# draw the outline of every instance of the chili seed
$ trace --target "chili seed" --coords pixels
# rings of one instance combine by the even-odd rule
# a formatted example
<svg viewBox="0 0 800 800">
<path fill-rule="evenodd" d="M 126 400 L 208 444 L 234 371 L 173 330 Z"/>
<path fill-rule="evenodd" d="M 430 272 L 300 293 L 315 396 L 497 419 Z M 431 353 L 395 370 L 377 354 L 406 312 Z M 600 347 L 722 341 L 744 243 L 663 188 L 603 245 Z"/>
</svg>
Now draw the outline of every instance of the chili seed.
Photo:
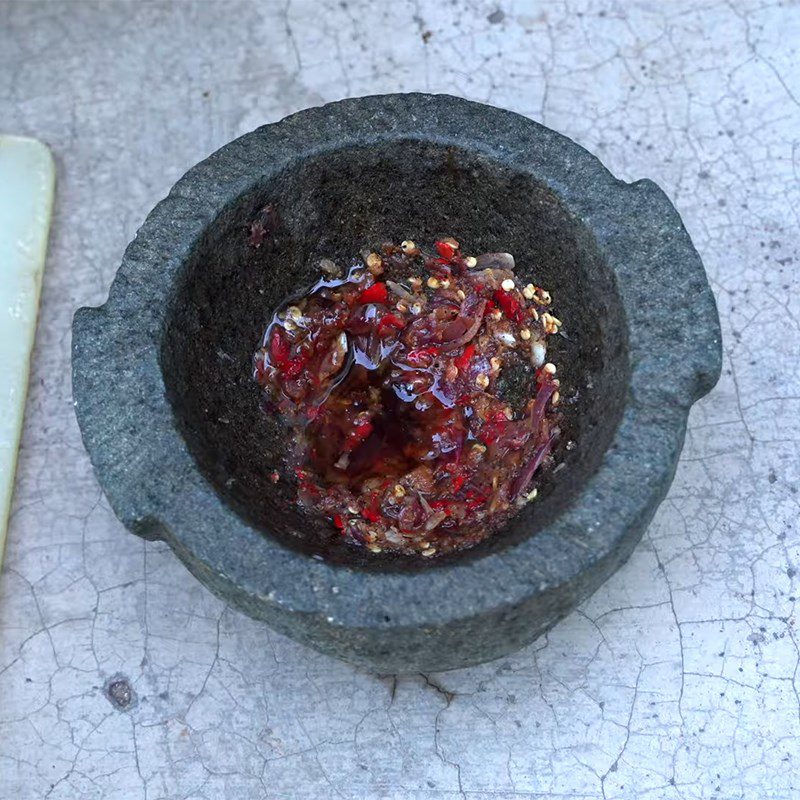
<svg viewBox="0 0 800 800">
<path fill-rule="evenodd" d="M 475 382 L 480 388 L 484 389 L 488 387 L 489 383 L 489 379 L 487 375 L 483 373 L 481 373 L 476 376 Z"/>
<path fill-rule="evenodd" d="M 502 289 L 507 292 L 512 291 L 515 287 L 515 282 L 511 279 L 506 279 L 502 281 L 501 286 Z"/>
<path fill-rule="evenodd" d="M 429 547 L 422 551 L 421 550 L 421 555 L 426 556 L 424 557 L 429 557 L 435 554 L 437 549 L 433 547 Z"/>
<path fill-rule="evenodd" d="M 401 244 L 401 248 L 405 254 L 409 254 L 413 252 L 417 249 L 415 242 L 411 240 L 404 240 Z"/>
<path fill-rule="evenodd" d="M 546 373 L 550 375 L 554 375 L 557 370 L 555 364 L 548 362 L 543 365 L 542 370 Z"/>
<path fill-rule="evenodd" d="M 339 268 L 332 260 L 322 258 L 319 263 L 320 269 L 327 274 L 333 277 L 337 277 L 341 274 L 341 270 Z"/>
<path fill-rule="evenodd" d="M 531 334 L 529 329 L 525 328 L 522 328 L 519 333 L 521 338 L 525 341 L 529 340 L 531 338 Z"/>
<path fill-rule="evenodd" d="M 432 289 L 438 289 L 440 286 L 440 282 L 436 277 L 430 276 L 427 281 L 427 286 Z"/>
<path fill-rule="evenodd" d="M 469 256 L 465 258 L 465 263 L 468 268 L 472 269 L 477 266 L 477 260 L 474 256 Z"/>
</svg>

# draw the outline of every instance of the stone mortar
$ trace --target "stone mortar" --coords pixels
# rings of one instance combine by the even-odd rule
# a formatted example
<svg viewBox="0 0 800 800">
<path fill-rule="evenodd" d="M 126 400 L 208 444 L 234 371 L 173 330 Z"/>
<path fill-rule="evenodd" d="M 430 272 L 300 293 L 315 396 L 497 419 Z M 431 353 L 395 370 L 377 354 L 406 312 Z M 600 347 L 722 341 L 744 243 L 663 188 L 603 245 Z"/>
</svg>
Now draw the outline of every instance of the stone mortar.
<svg viewBox="0 0 800 800">
<path fill-rule="evenodd" d="M 305 111 L 241 137 L 190 170 L 152 211 L 127 251 L 104 306 L 79 309 L 73 324 L 73 381 L 78 421 L 95 470 L 114 511 L 128 528 L 144 538 L 163 539 L 206 587 L 245 612 L 320 650 L 382 672 L 431 671 L 461 667 L 499 657 L 537 638 L 609 577 L 628 557 L 671 484 L 692 403 L 715 386 L 721 367 L 721 337 L 716 307 L 703 267 L 676 210 L 656 184 L 645 180 L 629 184 L 616 180 L 595 157 L 567 138 L 516 114 L 449 96 L 413 94 L 352 99 Z M 424 243 L 451 234 L 471 253 L 505 249 L 515 254 L 519 276 L 550 289 L 567 334 L 551 348 L 564 386 L 578 391 L 557 456 L 564 468 L 544 477 L 539 498 L 526 506 L 500 534 L 475 549 L 439 561 L 375 557 L 342 545 L 325 522 L 302 513 L 290 482 L 271 483 L 268 473 L 281 467 L 285 444 L 283 429 L 260 409 L 259 391 L 251 376 L 251 358 L 275 304 L 311 281 L 319 257 L 345 258 L 378 241 L 411 238 Z M 249 225 L 266 202 L 276 207 L 280 225 L 260 248 L 248 245 Z"/>
</svg>

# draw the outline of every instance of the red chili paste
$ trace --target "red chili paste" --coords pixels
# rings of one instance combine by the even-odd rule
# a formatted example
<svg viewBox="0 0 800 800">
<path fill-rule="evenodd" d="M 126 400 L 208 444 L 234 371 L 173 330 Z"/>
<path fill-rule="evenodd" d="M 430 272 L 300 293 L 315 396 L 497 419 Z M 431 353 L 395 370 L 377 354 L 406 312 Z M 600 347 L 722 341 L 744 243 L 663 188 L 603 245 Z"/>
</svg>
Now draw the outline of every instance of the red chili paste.
<svg viewBox="0 0 800 800">
<path fill-rule="evenodd" d="M 376 552 L 393 551 L 431 556 L 469 547 L 490 535 L 516 509 L 535 496 L 534 475 L 548 460 L 558 428 L 559 383 L 554 365 L 545 362 L 545 337 L 558 332 L 561 322 L 549 312 L 551 295 L 530 283 L 523 287 L 514 275 L 514 260 L 507 252 L 465 257 L 455 239 L 442 239 L 427 253 L 409 241 L 365 253 L 343 273 L 328 259 L 321 264 L 326 274 L 303 296 L 285 303 L 274 316 L 254 360 L 255 377 L 294 434 L 292 461 L 301 504 L 326 516 L 348 541 Z"/>
</svg>

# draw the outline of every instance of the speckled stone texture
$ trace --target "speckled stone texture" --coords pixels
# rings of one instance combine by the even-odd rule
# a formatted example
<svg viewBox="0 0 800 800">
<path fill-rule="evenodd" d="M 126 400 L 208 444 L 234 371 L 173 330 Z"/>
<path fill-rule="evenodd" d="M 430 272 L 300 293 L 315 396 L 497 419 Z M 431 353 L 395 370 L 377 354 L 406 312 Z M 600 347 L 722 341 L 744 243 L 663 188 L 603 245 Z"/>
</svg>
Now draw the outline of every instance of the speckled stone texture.
<svg viewBox="0 0 800 800">
<path fill-rule="evenodd" d="M 6 129 L 42 137 L 54 148 L 61 175 L 14 509 L 0 591 L 0 782 L 8 795 L 29 798 L 220 798 L 229 797 L 464 798 L 793 798 L 797 795 L 798 654 L 795 629 L 798 560 L 798 370 L 798 157 L 797 8 L 756 3 L 518 4 L 314 4 L 292 4 L 160 5 L 6 4 L 0 12 L 0 108 Z M 517 110 L 573 137 L 628 182 L 651 176 L 675 202 L 708 270 L 720 309 L 725 347 L 722 381 L 693 411 L 674 485 L 627 565 L 538 642 L 497 662 L 439 675 L 376 677 L 294 643 L 216 600 L 191 577 L 163 543 L 143 541 L 124 532 L 103 498 L 80 441 L 71 402 L 68 329 L 75 307 L 102 303 L 125 246 L 146 214 L 185 170 L 233 137 L 306 106 L 351 95 L 413 90 L 446 91 Z M 109 697 L 137 698 L 123 709 Z"/>
</svg>

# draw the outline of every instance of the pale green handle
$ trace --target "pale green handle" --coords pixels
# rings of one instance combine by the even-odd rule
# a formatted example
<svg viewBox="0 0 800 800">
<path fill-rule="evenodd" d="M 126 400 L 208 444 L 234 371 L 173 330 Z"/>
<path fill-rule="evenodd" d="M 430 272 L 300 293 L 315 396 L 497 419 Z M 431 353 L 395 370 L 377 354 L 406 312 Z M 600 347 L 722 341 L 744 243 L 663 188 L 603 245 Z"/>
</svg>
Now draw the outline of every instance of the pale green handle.
<svg viewBox="0 0 800 800">
<path fill-rule="evenodd" d="M 33 345 L 53 202 L 55 171 L 52 155 L 46 145 L 32 139 L 0 135 L 0 561 L 3 553 L 28 382 L 31 350 Z"/>
</svg>

